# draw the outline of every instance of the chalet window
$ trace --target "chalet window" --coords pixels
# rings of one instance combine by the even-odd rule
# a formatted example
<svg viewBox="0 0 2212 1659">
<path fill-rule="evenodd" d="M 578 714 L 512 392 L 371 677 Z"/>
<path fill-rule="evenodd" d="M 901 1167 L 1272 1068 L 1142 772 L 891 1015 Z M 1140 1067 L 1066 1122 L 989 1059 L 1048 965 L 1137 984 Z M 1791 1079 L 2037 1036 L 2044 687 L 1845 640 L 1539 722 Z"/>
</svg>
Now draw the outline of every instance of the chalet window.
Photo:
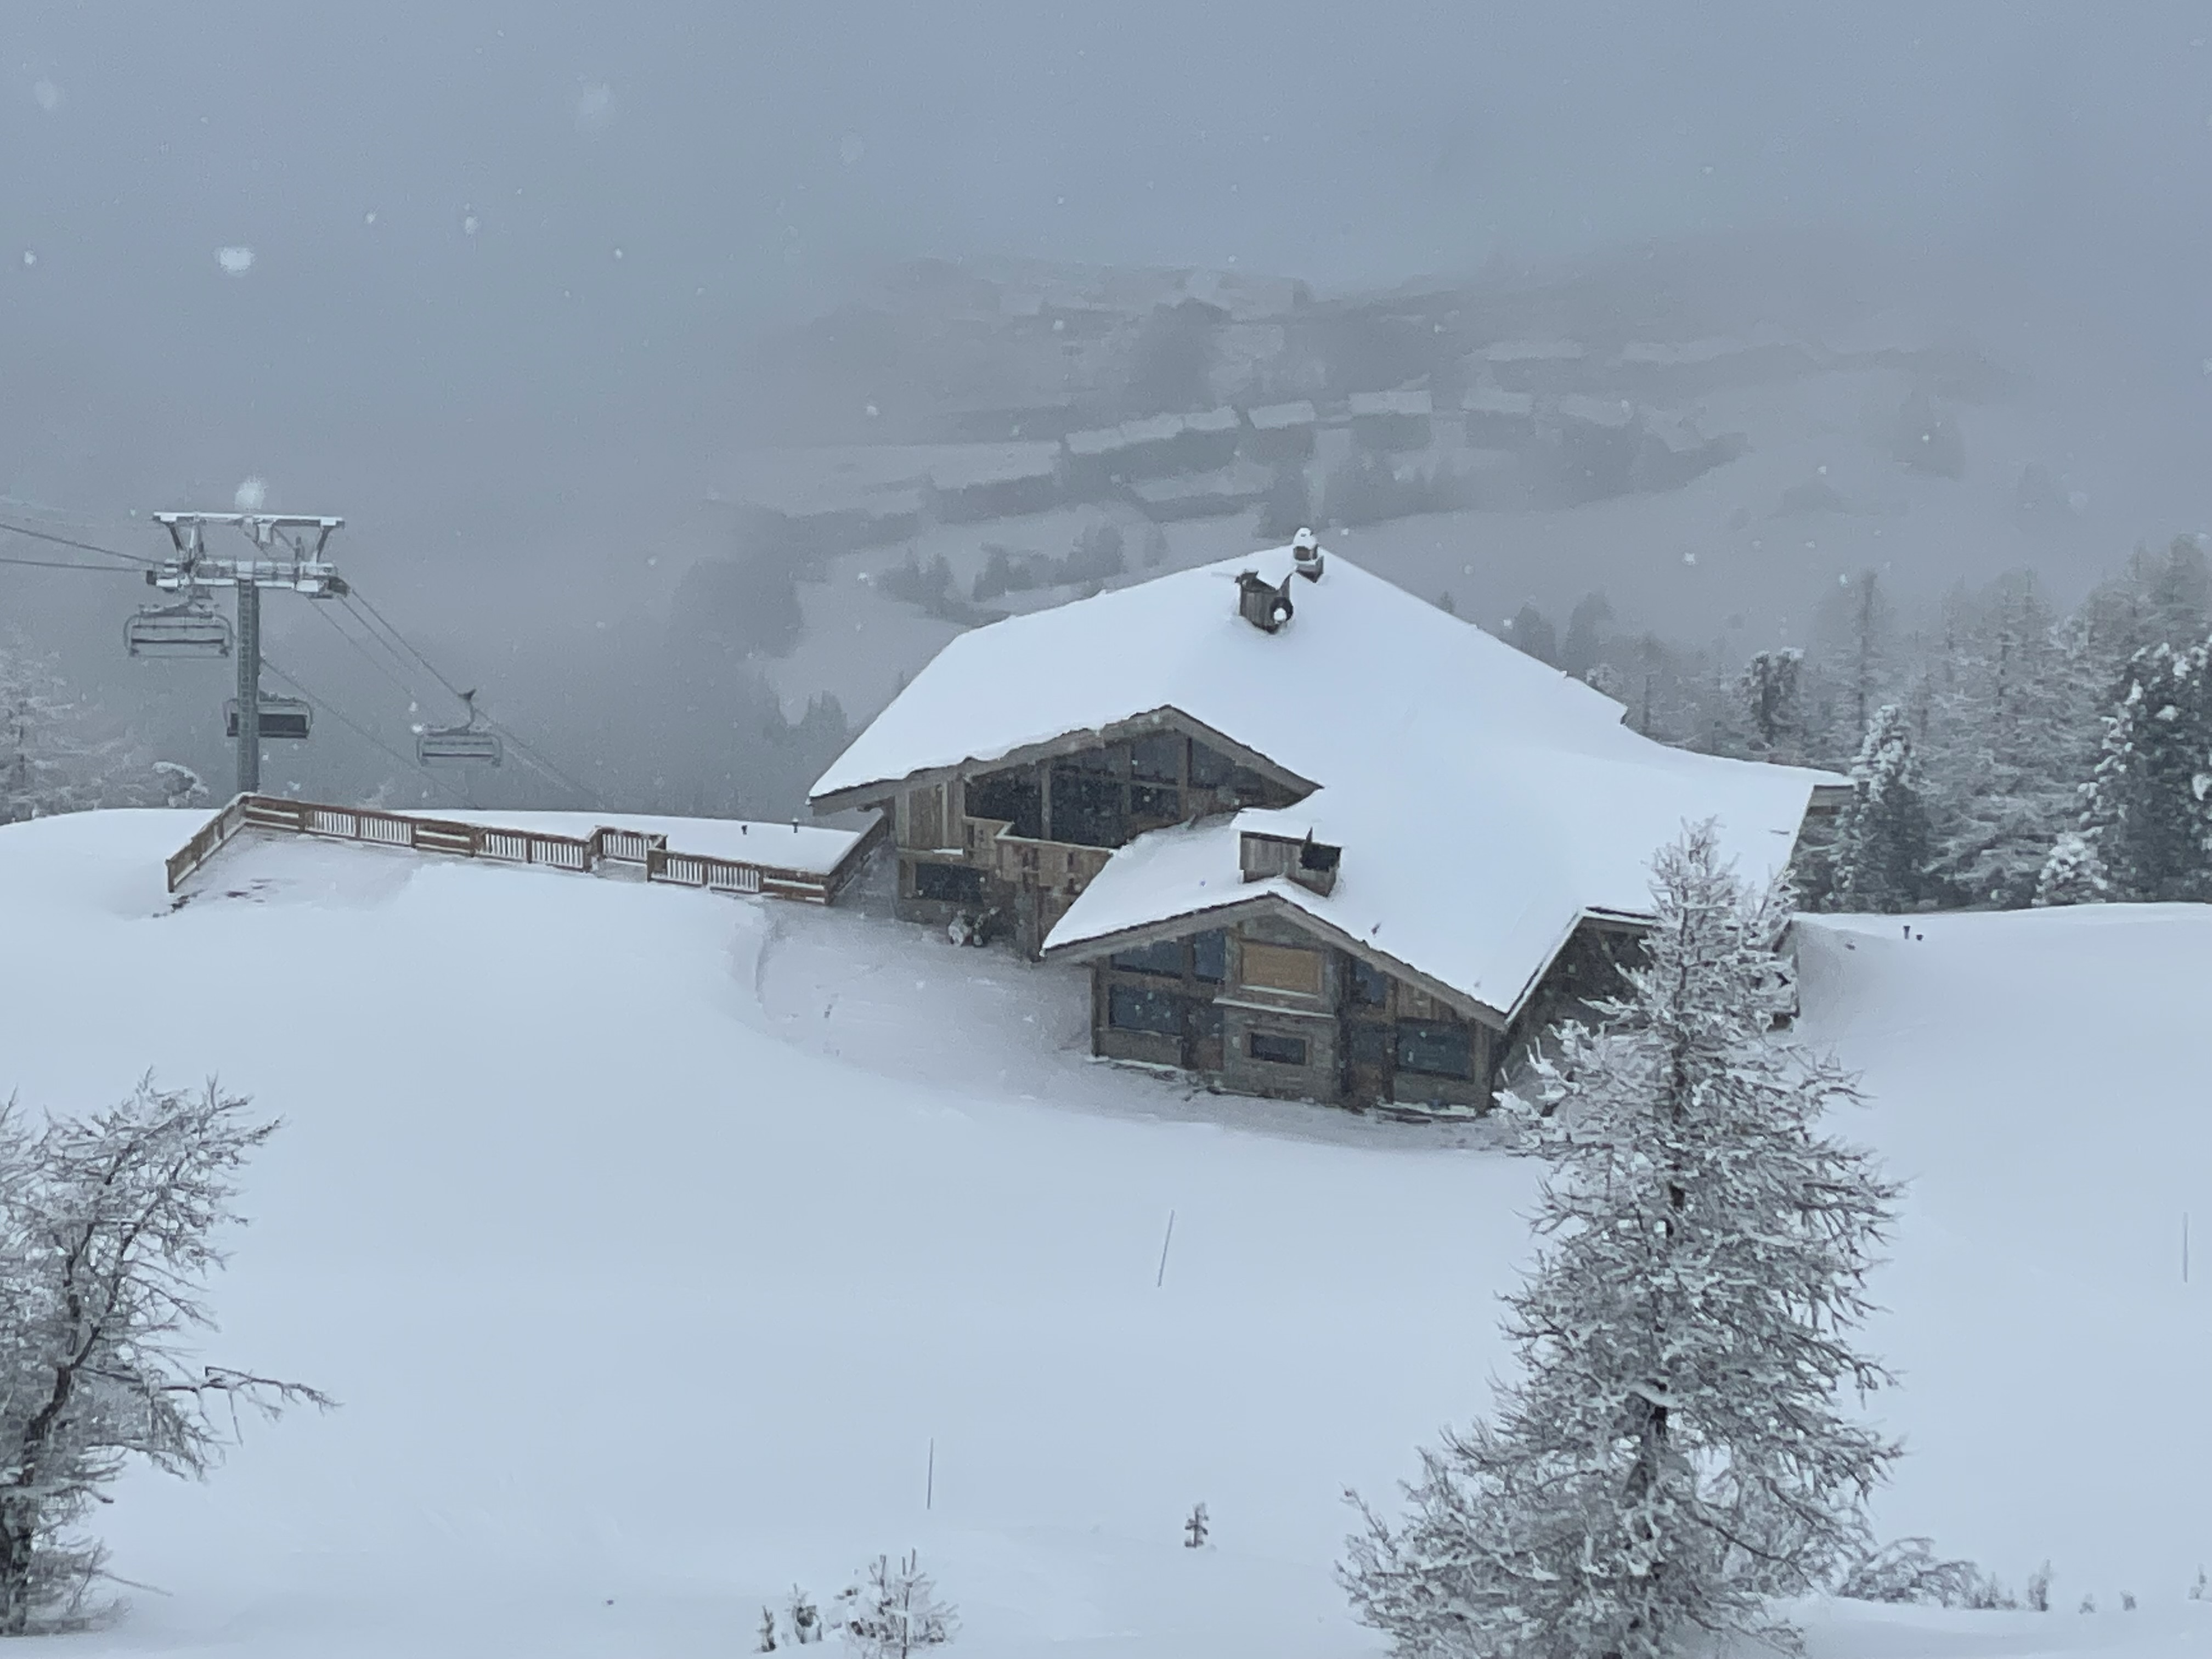
<svg viewBox="0 0 2212 1659">
<path fill-rule="evenodd" d="M 1224 1014 L 1218 1006 L 1210 1001 L 1187 1000 L 1191 1017 L 1191 1034 L 1194 1041 L 1201 1042 L 1223 1041 Z"/>
<path fill-rule="evenodd" d="M 1389 1025 L 1364 1021 L 1351 1024 L 1349 1027 L 1349 1048 L 1351 1060 L 1357 1065 L 1381 1067 L 1388 1065 L 1392 1056 L 1395 1033 Z"/>
<path fill-rule="evenodd" d="M 1178 1037 L 1182 1032 L 1182 1000 L 1169 991 L 1118 985 L 1109 988 L 1108 1023 L 1113 1029 Z"/>
<path fill-rule="evenodd" d="M 1206 788 L 1219 788 L 1228 784 L 1235 770 L 1230 760 L 1194 740 L 1191 744 L 1189 781 L 1193 785 Z"/>
<path fill-rule="evenodd" d="M 1181 791 L 1175 787 L 1140 784 L 1132 784 L 1129 793 L 1129 811 L 1132 818 L 1164 823 L 1177 822 L 1182 817 Z"/>
<path fill-rule="evenodd" d="M 1126 839 L 1124 787 L 1115 778 L 1065 765 L 1054 767 L 1052 778 L 1051 840 L 1097 847 L 1119 847 Z"/>
<path fill-rule="evenodd" d="M 1162 733 L 1137 738 L 1130 744 L 1131 775 L 1134 779 L 1149 782 L 1175 784 L 1181 781 L 1184 739 L 1174 733 Z"/>
<path fill-rule="evenodd" d="M 1039 840 L 1042 837 L 1042 790 L 1035 775 L 1018 769 L 1004 771 L 969 780 L 965 791 L 967 815 L 973 817 L 1011 822 L 1013 836 Z"/>
<path fill-rule="evenodd" d="M 1310 996 L 1319 996 L 1322 982 L 1322 959 L 1319 951 L 1246 941 L 1243 947 L 1243 981 L 1248 986 Z"/>
<path fill-rule="evenodd" d="M 1183 970 L 1183 954 L 1182 942 L 1176 939 L 1169 939 L 1115 953 L 1110 957 L 1111 965 L 1117 969 L 1139 973 L 1180 976 Z"/>
<path fill-rule="evenodd" d="M 1352 1000 L 1356 1005 L 1370 1007 L 1388 1006 L 1389 993 L 1389 978 L 1383 971 L 1355 957 L 1352 962 Z"/>
<path fill-rule="evenodd" d="M 1250 1058 L 1266 1062 L 1303 1067 L 1308 1062 L 1308 1044 L 1305 1039 L 1255 1031 L 1248 1034 L 1247 1050 Z"/>
<path fill-rule="evenodd" d="M 1407 1020 L 1398 1023 L 1397 1065 L 1401 1071 L 1435 1076 L 1464 1078 L 1469 1074 L 1472 1056 L 1469 1029 L 1463 1024 Z"/>
<path fill-rule="evenodd" d="M 1192 936 L 1194 975 L 1200 980 L 1218 983 L 1227 977 L 1227 935 L 1224 930 L 1212 928 Z"/>
<path fill-rule="evenodd" d="M 914 865 L 915 896 L 921 899 L 971 904 L 981 902 L 984 897 L 984 878 L 982 871 L 964 866 L 922 862 Z"/>
</svg>

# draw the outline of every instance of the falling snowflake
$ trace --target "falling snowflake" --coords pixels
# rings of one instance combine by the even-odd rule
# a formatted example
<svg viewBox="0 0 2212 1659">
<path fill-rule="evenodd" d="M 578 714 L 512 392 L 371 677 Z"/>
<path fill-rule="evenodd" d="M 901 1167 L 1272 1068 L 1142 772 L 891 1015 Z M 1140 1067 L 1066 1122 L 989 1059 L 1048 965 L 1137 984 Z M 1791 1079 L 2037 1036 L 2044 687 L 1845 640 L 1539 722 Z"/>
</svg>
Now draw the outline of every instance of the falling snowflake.
<svg viewBox="0 0 2212 1659">
<path fill-rule="evenodd" d="M 374 210 L 365 212 L 363 222 L 365 225 L 374 225 L 377 222 L 378 215 Z"/>
<path fill-rule="evenodd" d="M 240 513 L 258 513 L 265 505 L 267 495 L 266 481 L 258 476 L 251 476 L 242 481 L 234 492 L 234 507 Z"/>
<path fill-rule="evenodd" d="M 623 248 L 617 246 L 612 251 L 612 257 L 618 262 L 625 258 Z"/>
<path fill-rule="evenodd" d="M 57 83 L 48 79 L 40 79 L 32 87 L 32 96 L 41 109 L 50 112 L 58 108 L 64 100 L 65 94 Z"/>
<path fill-rule="evenodd" d="M 481 228 L 482 221 L 472 208 L 465 208 L 460 227 L 465 235 L 473 237 L 477 234 Z"/>
<path fill-rule="evenodd" d="M 612 119 L 614 101 L 611 88 L 603 83 L 587 83 L 580 90 L 574 106 L 575 124 L 580 131 L 591 134 L 603 130 Z"/>
<path fill-rule="evenodd" d="M 38 260 L 38 256 L 34 251 L 25 249 L 21 254 L 21 260 L 23 266 L 27 268 L 35 265 Z"/>
<path fill-rule="evenodd" d="M 218 264 L 225 273 L 234 276 L 241 276 L 249 270 L 254 264 L 255 255 L 250 247 L 240 244 L 220 248 L 216 255 Z"/>
<path fill-rule="evenodd" d="M 1682 562 L 1686 566 L 1694 566 L 1698 562 L 1697 556 L 1694 551 L 1686 551 L 1682 556 Z"/>
<path fill-rule="evenodd" d="M 839 155 L 842 164 L 848 167 L 856 165 L 865 157 L 866 146 L 861 137 L 855 132 L 847 132 L 842 138 L 839 144 Z"/>
</svg>

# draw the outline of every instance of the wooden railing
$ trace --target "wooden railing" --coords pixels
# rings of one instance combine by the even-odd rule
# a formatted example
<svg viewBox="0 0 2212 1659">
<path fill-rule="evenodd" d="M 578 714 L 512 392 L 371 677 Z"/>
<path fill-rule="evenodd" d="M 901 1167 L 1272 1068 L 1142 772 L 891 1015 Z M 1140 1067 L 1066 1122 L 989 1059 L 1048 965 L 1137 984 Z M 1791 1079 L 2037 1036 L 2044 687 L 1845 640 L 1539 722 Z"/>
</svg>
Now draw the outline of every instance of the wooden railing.
<svg viewBox="0 0 2212 1659">
<path fill-rule="evenodd" d="M 1112 857 L 1113 848 L 1012 836 L 1011 822 L 970 817 L 963 820 L 963 848 L 967 861 L 1007 882 L 1072 896 L 1081 891 Z"/>
<path fill-rule="evenodd" d="M 582 838 L 500 826 L 475 824 L 373 809 L 341 807 L 254 794 L 240 796 L 227 805 L 167 862 L 167 887 L 173 891 L 241 833 L 250 830 L 410 849 L 415 851 L 594 874 L 617 874 L 626 869 L 652 881 L 742 895 L 762 895 L 828 905 L 855 874 L 885 827 L 881 817 L 854 842 L 829 872 L 804 871 L 670 850 L 665 834 L 601 825 Z"/>
</svg>

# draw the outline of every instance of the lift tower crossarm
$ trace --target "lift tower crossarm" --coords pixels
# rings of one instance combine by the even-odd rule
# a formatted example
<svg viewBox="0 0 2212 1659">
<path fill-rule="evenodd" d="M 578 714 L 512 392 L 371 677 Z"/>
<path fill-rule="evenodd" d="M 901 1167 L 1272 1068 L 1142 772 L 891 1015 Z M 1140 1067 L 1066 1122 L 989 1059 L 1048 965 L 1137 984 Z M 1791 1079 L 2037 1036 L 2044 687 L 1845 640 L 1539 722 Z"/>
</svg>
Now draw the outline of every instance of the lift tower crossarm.
<svg viewBox="0 0 2212 1659">
<path fill-rule="evenodd" d="M 289 590 L 316 599 L 342 598 L 349 590 L 325 554 L 330 536 L 345 522 L 337 516 L 232 513 L 163 512 L 153 515 L 170 533 L 174 553 L 145 575 L 149 585 L 170 592 L 191 592 L 204 588 L 231 586 L 236 592 L 237 646 L 236 744 L 238 793 L 258 793 L 261 738 L 260 653 L 260 593 L 263 589 Z M 257 550 L 251 557 L 222 557 L 207 553 L 206 531 L 214 526 L 237 527 Z"/>
</svg>

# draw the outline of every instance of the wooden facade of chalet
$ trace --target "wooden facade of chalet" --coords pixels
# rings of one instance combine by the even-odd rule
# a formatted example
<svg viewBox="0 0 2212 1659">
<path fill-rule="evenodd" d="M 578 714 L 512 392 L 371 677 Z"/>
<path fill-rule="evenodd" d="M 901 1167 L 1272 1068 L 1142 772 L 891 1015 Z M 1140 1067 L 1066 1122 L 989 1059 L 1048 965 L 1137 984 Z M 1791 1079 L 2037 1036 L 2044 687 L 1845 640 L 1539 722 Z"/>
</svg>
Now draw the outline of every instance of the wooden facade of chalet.
<svg viewBox="0 0 2212 1659">
<path fill-rule="evenodd" d="M 1262 889 L 1198 915 L 1163 921 L 1088 945 L 1054 951 L 1091 966 L 1093 1052 L 1105 1058 L 1190 1073 L 1231 1092 L 1367 1106 L 1486 1108 L 1507 1056 L 1552 1018 L 1615 988 L 1614 964 L 1632 927 L 1587 921 L 1556 958 L 1516 1020 L 1407 969 Z M 908 920 L 942 927 L 963 918 L 1036 957 L 1046 936 L 1117 848 L 1145 832 L 1246 807 L 1289 806 L 1316 787 L 1170 708 L 1008 757 L 819 799 L 823 810 L 854 805 L 888 807 L 897 861 L 897 912 Z M 1267 836 L 1245 836 L 1246 876 L 1291 874 L 1296 859 L 1270 863 Z"/>
</svg>

